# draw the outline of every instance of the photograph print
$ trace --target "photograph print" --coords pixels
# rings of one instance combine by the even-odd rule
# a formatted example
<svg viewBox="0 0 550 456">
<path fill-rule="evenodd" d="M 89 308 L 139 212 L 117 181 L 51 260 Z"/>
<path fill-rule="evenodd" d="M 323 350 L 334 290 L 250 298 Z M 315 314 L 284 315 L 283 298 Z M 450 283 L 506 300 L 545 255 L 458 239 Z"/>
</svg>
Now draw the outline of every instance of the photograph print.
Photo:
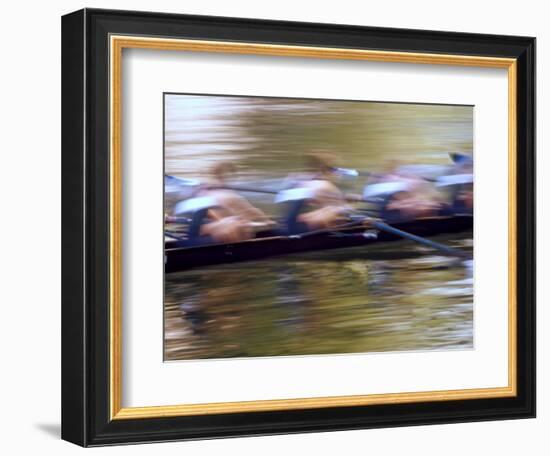
<svg viewBox="0 0 550 456">
<path fill-rule="evenodd" d="M 474 349 L 473 276 L 473 106 L 362 101 L 164 93 L 164 361 Z"/>
</svg>

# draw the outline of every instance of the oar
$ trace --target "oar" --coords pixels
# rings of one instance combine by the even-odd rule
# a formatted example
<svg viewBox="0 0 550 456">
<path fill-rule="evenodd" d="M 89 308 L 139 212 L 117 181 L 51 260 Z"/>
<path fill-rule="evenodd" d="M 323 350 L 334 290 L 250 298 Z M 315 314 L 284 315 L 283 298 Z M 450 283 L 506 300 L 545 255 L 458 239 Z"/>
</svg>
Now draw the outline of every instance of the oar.
<svg viewBox="0 0 550 456">
<path fill-rule="evenodd" d="M 434 241 L 409 233 L 396 228 L 382 222 L 371 219 L 371 223 L 374 228 L 390 233 L 408 240 L 410 240 L 442 252 L 448 255 L 455 256 L 460 258 L 469 259 L 473 258 L 468 253 L 455 249 Z"/>
<path fill-rule="evenodd" d="M 174 192 L 174 189 L 182 188 L 187 189 L 191 189 L 201 184 L 197 181 L 189 179 L 185 179 L 169 175 L 165 175 L 165 192 Z M 253 187 L 234 185 L 209 185 L 208 188 L 213 189 L 224 189 L 236 191 L 255 193 L 277 194 L 279 190 L 269 189 L 264 189 Z"/>
<path fill-rule="evenodd" d="M 240 192 L 271 194 L 275 195 L 282 191 L 287 190 L 284 188 L 279 189 L 267 188 L 261 188 L 238 185 L 231 185 L 222 184 L 218 185 L 209 185 L 208 188 L 213 189 L 222 189 Z M 171 189 L 179 187 L 189 189 L 198 185 L 197 181 L 182 179 L 172 176 L 166 174 L 165 185 L 165 189 L 169 188 Z M 359 202 L 363 200 L 359 197 L 345 196 L 348 201 Z M 352 171 L 360 173 L 356 175 L 376 175 L 372 173 L 361 172 L 354 170 L 347 170 L 343 168 L 337 168 L 341 170 Z"/>
<path fill-rule="evenodd" d="M 237 191 L 253 193 L 276 194 L 280 192 L 270 189 L 264 189 L 244 186 L 224 185 L 215 185 L 208 188 L 223 189 Z"/>
<path fill-rule="evenodd" d="M 165 216 L 165 223 L 184 224 L 188 224 L 192 221 L 190 220 L 192 219 L 185 217 Z"/>
<path fill-rule="evenodd" d="M 352 177 L 385 177 L 384 173 L 379 173 L 348 168 L 338 168 L 334 167 L 336 168 L 331 168 L 333 172 L 339 174 L 343 176 Z M 423 176 L 418 176 L 422 179 L 429 182 L 437 182 L 437 179 L 435 178 Z"/>
<path fill-rule="evenodd" d="M 336 173 L 344 176 L 353 177 L 365 176 L 364 177 L 374 176 L 378 175 L 378 174 L 366 171 L 361 171 L 356 169 L 346 168 L 336 167 L 331 168 L 331 170 Z"/>
<path fill-rule="evenodd" d="M 369 225 L 381 231 L 387 232 L 403 238 L 409 240 L 416 242 L 442 252 L 448 255 L 466 259 L 471 259 L 471 257 L 468 253 L 455 249 L 434 241 L 403 231 L 379 221 L 377 221 L 369 217 L 365 217 L 365 218 L 334 227 L 315 230 L 289 236 L 291 238 L 301 238 L 333 231 L 344 228 L 352 227 L 365 222 L 365 221 L 369 222 Z"/>
<path fill-rule="evenodd" d="M 245 186 L 225 185 L 221 185 L 217 186 L 212 186 L 208 188 L 215 189 L 222 189 L 235 191 L 240 192 L 258 193 L 274 195 L 278 195 L 279 193 L 288 189 L 275 190 L 273 189 L 265 189 Z M 365 200 L 359 195 L 355 196 L 351 195 L 344 195 L 344 199 L 349 202 L 364 202 Z M 321 197 L 325 195 L 319 195 Z"/>
<path fill-rule="evenodd" d="M 293 239 L 300 239 L 320 234 L 329 233 L 335 232 L 346 228 L 350 228 L 364 223 L 364 221 L 370 219 L 367 217 L 359 220 L 356 220 L 328 228 L 324 228 L 290 235 L 286 237 Z"/>
</svg>

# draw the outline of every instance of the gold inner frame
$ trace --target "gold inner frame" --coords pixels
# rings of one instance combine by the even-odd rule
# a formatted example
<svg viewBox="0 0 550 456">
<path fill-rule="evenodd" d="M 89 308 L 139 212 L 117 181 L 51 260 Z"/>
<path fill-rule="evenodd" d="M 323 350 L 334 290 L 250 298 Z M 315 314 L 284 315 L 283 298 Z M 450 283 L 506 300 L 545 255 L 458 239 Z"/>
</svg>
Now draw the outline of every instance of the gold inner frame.
<svg viewBox="0 0 550 456">
<path fill-rule="evenodd" d="M 516 188 L 517 170 L 516 166 L 517 72 L 517 59 L 476 56 L 398 52 L 247 43 L 111 35 L 110 41 L 110 275 L 110 419 L 128 419 L 185 416 L 243 412 L 284 410 L 417 402 L 509 397 L 517 395 L 517 341 L 516 329 L 517 307 L 516 273 L 517 263 L 516 238 L 517 234 L 516 217 L 517 208 Z M 381 394 L 286 399 L 142 407 L 122 407 L 122 334 L 122 267 L 121 244 L 122 222 L 121 140 L 122 52 L 125 48 L 280 56 L 308 58 L 357 60 L 496 68 L 508 69 L 508 77 L 508 250 L 508 386 L 504 387 Z"/>
</svg>

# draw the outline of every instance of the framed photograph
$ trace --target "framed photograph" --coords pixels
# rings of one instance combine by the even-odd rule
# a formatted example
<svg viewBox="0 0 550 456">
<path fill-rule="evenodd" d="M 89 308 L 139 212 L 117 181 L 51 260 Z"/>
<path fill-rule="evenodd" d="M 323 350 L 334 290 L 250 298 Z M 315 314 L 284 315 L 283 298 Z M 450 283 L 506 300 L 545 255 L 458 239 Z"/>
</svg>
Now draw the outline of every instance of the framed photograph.
<svg viewBox="0 0 550 456">
<path fill-rule="evenodd" d="M 62 227 L 62 438 L 83 446 L 535 417 L 535 38 L 87 9 L 62 17 Z"/>
</svg>

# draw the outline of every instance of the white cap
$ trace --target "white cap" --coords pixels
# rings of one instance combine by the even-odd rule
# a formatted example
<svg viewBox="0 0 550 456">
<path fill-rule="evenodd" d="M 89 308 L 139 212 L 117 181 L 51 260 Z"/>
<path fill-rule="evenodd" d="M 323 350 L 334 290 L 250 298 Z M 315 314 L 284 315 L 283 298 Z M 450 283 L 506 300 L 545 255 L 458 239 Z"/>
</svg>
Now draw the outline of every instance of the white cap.
<svg viewBox="0 0 550 456">
<path fill-rule="evenodd" d="M 473 174 L 457 174 L 453 175 L 440 176 L 437 180 L 437 186 L 444 186 L 464 184 L 473 183 Z"/>
<path fill-rule="evenodd" d="M 364 188 L 363 194 L 363 198 L 367 199 L 371 197 L 386 195 L 402 191 L 406 191 L 410 190 L 410 184 L 406 182 L 400 181 L 394 182 L 386 182 L 368 185 Z"/>
<path fill-rule="evenodd" d="M 304 187 L 294 188 L 280 191 L 277 194 L 274 201 L 275 203 L 279 203 L 288 201 L 308 199 L 312 198 L 315 195 L 312 189 Z"/>
</svg>

